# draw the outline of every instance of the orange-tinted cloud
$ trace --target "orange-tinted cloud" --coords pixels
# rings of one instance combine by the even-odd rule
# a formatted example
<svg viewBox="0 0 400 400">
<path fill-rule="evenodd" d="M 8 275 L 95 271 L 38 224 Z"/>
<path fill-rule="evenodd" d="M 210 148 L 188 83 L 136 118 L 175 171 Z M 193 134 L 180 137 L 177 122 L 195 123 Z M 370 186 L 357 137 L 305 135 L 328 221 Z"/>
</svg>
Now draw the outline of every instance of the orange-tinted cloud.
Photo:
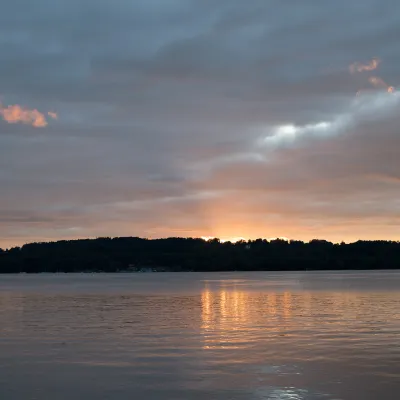
<svg viewBox="0 0 400 400">
<path fill-rule="evenodd" d="M 58 119 L 58 117 L 57 113 L 53 112 L 49 112 L 46 114 L 49 114 L 47 115 L 53 119 Z"/>
<path fill-rule="evenodd" d="M 37 128 L 46 127 L 48 123 L 44 114 L 40 112 L 36 109 L 28 109 L 24 108 L 19 105 L 11 105 L 4 107 L 0 102 L 0 114 L 5 121 L 12 124 L 19 123 L 30 125 Z M 55 119 L 57 118 L 57 114 L 53 112 L 48 112 L 48 117 Z"/>
<path fill-rule="evenodd" d="M 377 58 L 373 58 L 369 63 L 364 64 L 357 62 L 354 63 L 350 65 L 349 69 L 351 73 L 361 72 L 368 71 L 372 71 L 377 69 L 381 61 Z"/>
<path fill-rule="evenodd" d="M 387 85 L 387 84 L 382 78 L 374 76 L 373 76 L 369 78 L 369 82 L 375 87 L 384 89 L 389 93 L 393 93 L 395 90 L 396 89 L 392 86 Z"/>
<path fill-rule="evenodd" d="M 380 63 L 380 59 L 374 58 L 368 64 L 363 64 L 356 62 L 350 65 L 349 69 L 351 73 L 369 71 L 373 71 L 377 69 Z M 396 89 L 392 86 L 389 86 L 383 79 L 377 76 L 372 76 L 368 78 L 369 83 L 376 88 L 383 89 L 389 93 L 394 93 Z M 363 92 L 361 91 L 357 91 L 357 96 Z"/>
</svg>

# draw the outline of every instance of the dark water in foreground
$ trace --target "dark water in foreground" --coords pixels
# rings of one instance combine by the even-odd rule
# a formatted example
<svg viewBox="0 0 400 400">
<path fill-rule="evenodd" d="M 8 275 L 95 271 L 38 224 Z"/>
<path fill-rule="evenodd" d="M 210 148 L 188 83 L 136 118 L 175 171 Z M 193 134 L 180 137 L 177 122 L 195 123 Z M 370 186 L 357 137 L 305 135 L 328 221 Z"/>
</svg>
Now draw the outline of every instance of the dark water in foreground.
<svg viewBox="0 0 400 400">
<path fill-rule="evenodd" d="M 125 274 L 0 276 L 0 400 L 34 399 L 57 400 L 71 399 L 220 400 L 262 399 L 395 400 L 400 399 L 400 272 L 362 272 L 358 273 L 301 273 Z"/>
</svg>

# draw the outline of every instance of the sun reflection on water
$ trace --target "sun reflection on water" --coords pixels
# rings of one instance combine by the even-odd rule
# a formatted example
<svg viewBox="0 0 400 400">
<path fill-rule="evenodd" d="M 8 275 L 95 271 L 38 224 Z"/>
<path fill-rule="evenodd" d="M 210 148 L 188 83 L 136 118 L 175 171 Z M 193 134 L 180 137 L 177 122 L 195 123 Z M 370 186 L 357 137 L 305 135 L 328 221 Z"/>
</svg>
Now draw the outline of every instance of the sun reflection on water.
<svg viewBox="0 0 400 400">
<path fill-rule="evenodd" d="M 238 290 L 236 285 L 227 287 L 222 286 L 219 291 L 213 291 L 206 285 L 201 295 L 201 312 L 202 324 L 201 328 L 204 341 L 204 349 L 208 349 L 217 347 L 222 348 L 238 348 L 250 343 L 257 339 L 256 332 L 260 330 L 260 324 L 262 323 L 262 333 L 266 335 L 268 328 L 271 334 L 286 329 L 286 320 L 290 319 L 292 312 L 292 295 L 290 292 L 261 294 L 257 295 L 242 290 Z M 268 320 L 276 320 L 274 324 L 268 323 Z"/>
<path fill-rule="evenodd" d="M 365 329 L 365 317 L 370 314 L 383 316 L 385 311 L 380 300 L 382 296 L 378 293 L 371 295 L 367 302 L 364 294 L 355 292 L 350 293 L 321 292 L 317 293 L 275 292 L 268 292 L 258 293 L 241 290 L 239 285 L 221 285 L 216 291 L 206 284 L 201 296 L 201 331 L 204 342 L 204 349 L 221 348 L 242 348 L 250 345 L 255 341 L 283 337 L 291 337 L 294 341 L 297 336 L 302 337 L 306 331 L 317 324 L 321 330 L 317 333 L 320 338 L 325 340 L 325 331 L 333 335 L 337 335 L 336 339 L 346 336 L 349 340 L 358 341 L 362 339 Z M 384 294 L 385 298 L 398 297 L 395 293 L 391 296 Z M 377 324 L 373 329 L 380 331 L 381 327 Z M 395 318 L 394 314 L 390 315 L 390 319 Z"/>
</svg>

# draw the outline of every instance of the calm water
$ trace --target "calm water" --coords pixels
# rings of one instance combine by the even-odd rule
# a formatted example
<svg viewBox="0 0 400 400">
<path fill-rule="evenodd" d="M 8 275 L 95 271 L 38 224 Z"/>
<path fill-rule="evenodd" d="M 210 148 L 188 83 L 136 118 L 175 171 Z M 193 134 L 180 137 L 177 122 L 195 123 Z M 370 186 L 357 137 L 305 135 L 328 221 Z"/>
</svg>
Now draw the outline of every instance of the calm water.
<svg viewBox="0 0 400 400">
<path fill-rule="evenodd" d="M 399 400 L 400 393 L 400 273 L 394 272 L 356 273 L 246 273 L 116 274 L 36 275 L 0 276 L 0 400 L 37 399 L 61 400 L 65 399 L 222 400 L 260 399 Z"/>
</svg>

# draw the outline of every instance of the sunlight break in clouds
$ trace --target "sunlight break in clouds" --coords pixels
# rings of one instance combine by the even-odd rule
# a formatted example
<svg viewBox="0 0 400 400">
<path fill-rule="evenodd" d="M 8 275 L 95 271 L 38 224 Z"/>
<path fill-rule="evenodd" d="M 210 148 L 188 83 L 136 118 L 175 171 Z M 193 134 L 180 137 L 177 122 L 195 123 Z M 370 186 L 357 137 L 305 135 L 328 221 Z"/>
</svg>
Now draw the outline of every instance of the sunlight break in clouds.
<svg viewBox="0 0 400 400">
<path fill-rule="evenodd" d="M 351 105 L 348 113 L 338 115 L 330 121 L 322 121 L 312 124 L 308 124 L 301 126 L 293 124 L 287 124 L 273 127 L 271 131 L 272 134 L 262 138 L 257 141 L 259 146 L 270 146 L 274 147 L 286 143 L 292 143 L 301 137 L 310 136 L 321 137 L 343 132 L 352 124 L 362 120 L 373 113 L 389 111 L 391 107 L 397 106 L 399 101 L 399 97 L 395 91 L 395 87 L 387 85 L 385 81 L 381 78 L 376 76 L 372 76 L 367 79 L 374 87 L 382 89 L 391 94 L 396 95 L 394 98 L 389 98 L 384 95 L 375 93 L 361 97 L 362 91 L 357 92 L 357 99 Z M 368 71 L 372 71 L 378 68 L 380 61 L 374 57 L 368 64 L 363 64 L 356 62 L 349 67 L 351 73 Z"/>
<path fill-rule="evenodd" d="M 268 144 L 272 145 L 277 144 L 284 142 L 290 142 L 295 140 L 299 135 L 303 135 L 307 133 L 319 133 L 328 132 L 332 127 L 333 123 L 324 121 L 314 124 L 309 124 L 302 126 L 298 126 L 293 124 L 289 124 L 276 127 L 273 130 L 273 135 L 265 137 L 262 141 L 263 144 Z"/>
<path fill-rule="evenodd" d="M 32 109 L 32 110 L 24 108 L 19 105 L 11 105 L 4 107 L 0 102 L 0 114 L 5 121 L 12 124 L 19 123 L 30 125 L 37 128 L 41 127 L 45 127 L 49 124 L 46 119 L 46 115 L 40 112 L 36 109 Z M 48 112 L 47 115 L 53 119 L 57 119 L 57 114 L 53 112 Z"/>
<path fill-rule="evenodd" d="M 400 97 L 399 93 L 394 91 L 389 91 L 393 96 L 389 96 L 385 93 L 372 93 L 357 97 L 350 105 L 349 112 L 345 113 L 339 114 L 330 121 L 322 121 L 312 124 L 301 125 L 287 124 L 274 127 L 270 130 L 271 134 L 263 137 L 256 142 L 258 146 L 266 148 L 275 148 L 285 144 L 296 142 L 302 138 L 311 137 L 319 138 L 333 136 L 331 135 L 344 133 L 352 124 L 356 124 L 368 118 L 372 115 L 382 114 L 390 112 L 399 105 Z"/>
</svg>

